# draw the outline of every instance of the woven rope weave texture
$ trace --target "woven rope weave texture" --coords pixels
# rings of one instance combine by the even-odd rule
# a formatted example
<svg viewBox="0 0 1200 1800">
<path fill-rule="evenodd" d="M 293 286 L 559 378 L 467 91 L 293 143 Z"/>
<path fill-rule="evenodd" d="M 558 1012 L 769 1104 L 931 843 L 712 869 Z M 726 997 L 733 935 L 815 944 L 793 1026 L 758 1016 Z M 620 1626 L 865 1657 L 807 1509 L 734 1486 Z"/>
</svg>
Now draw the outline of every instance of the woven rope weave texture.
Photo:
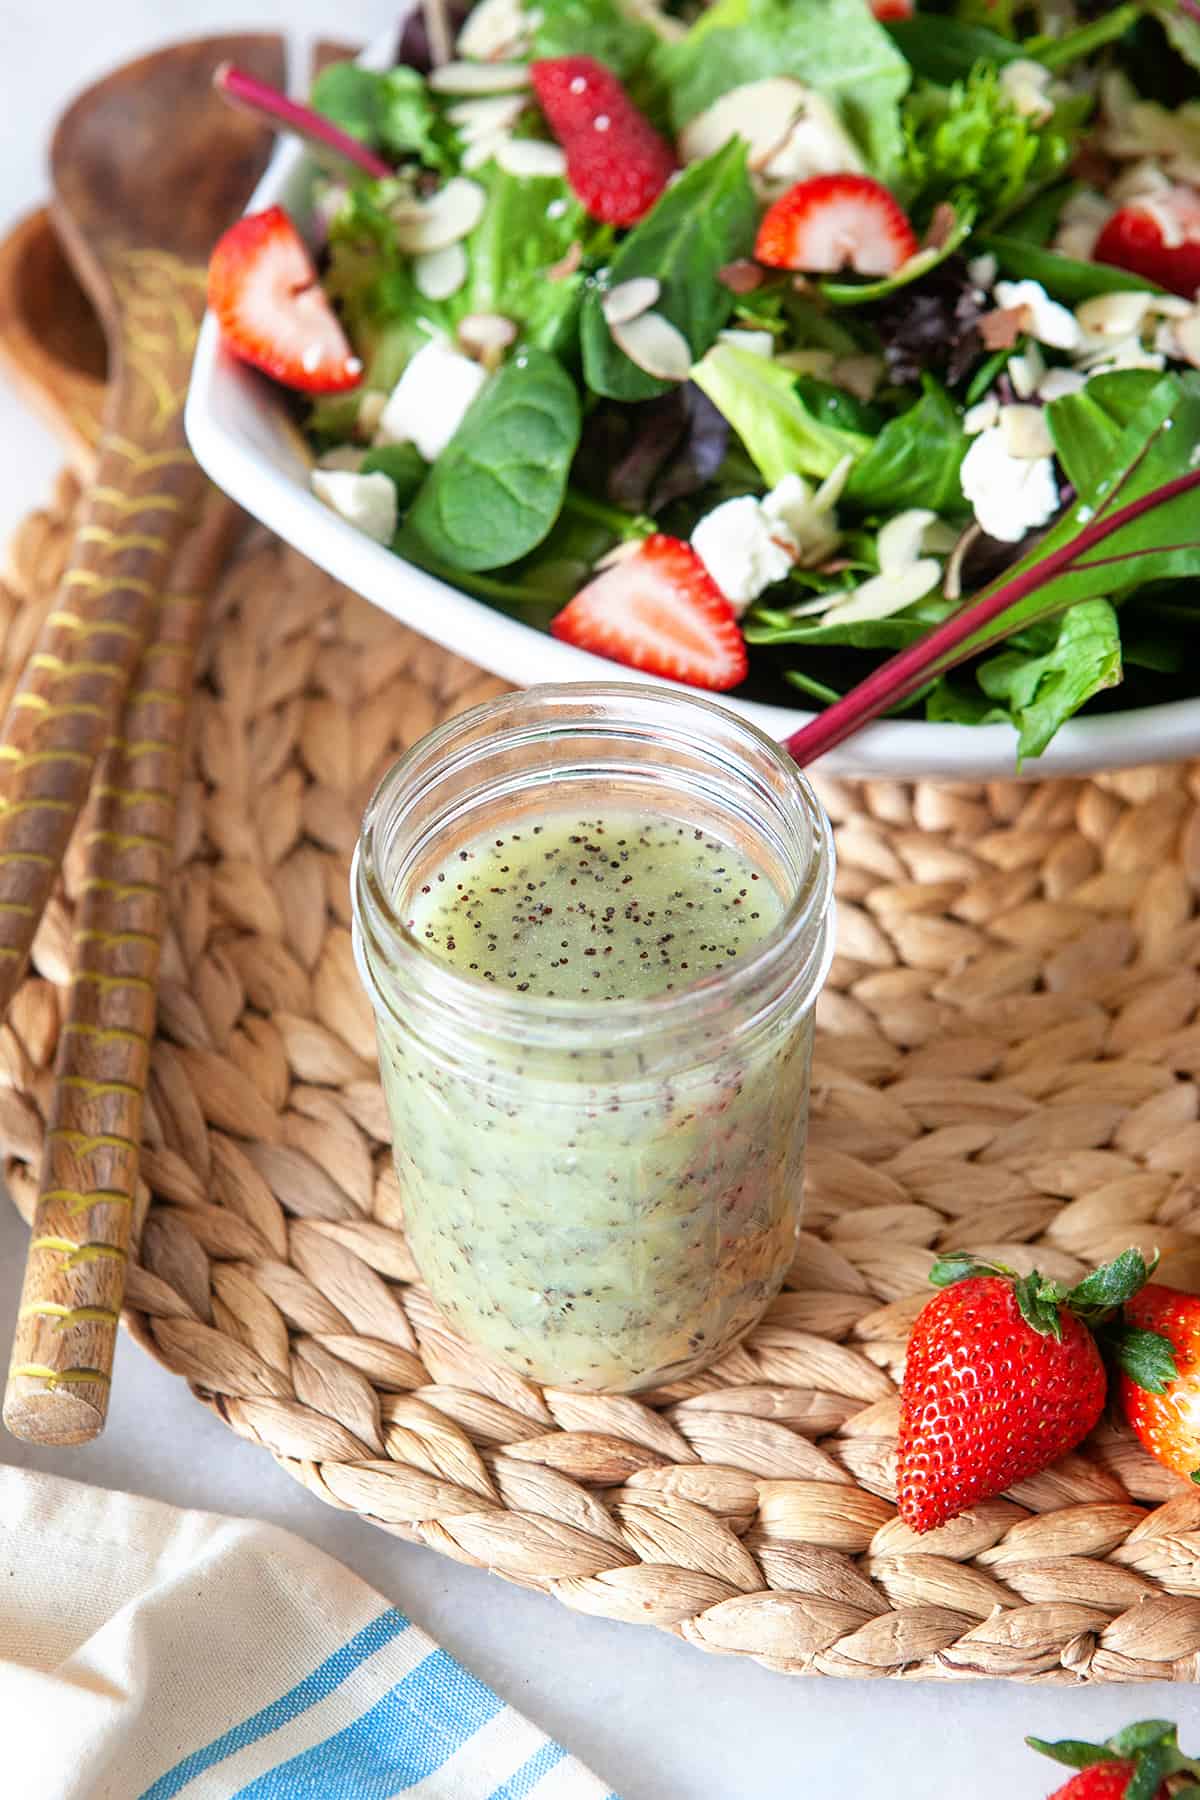
<svg viewBox="0 0 1200 1800">
<path fill-rule="evenodd" d="M 501 685 L 402 629 L 260 532 L 249 535 L 213 606 L 194 715 L 146 1128 L 141 1263 L 131 1271 L 126 1323 L 141 1345 L 324 1501 L 590 1613 L 667 1628 L 697 1645 L 802 1674 L 1111 1681 L 1200 1677 L 1200 1493 L 1165 1473 L 1111 1423 L 1054 1469 L 919 1540 L 895 1518 L 893 1451 L 904 1340 L 935 1252 L 964 1246 L 1069 1279 L 1132 1242 L 1163 1250 L 1165 1280 L 1200 1290 L 1200 765 L 1034 785 L 822 785 L 839 832 L 839 955 L 820 1007 L 804 1237 L 787 1287 L 756 1332 L 714 1370 L 639 1401 L 544 1391 L 481 1361 L 445 1328 L 419 1284 L 400 1231 L 369 1008 L 350 958 L 347 868 L 363 801 L 384 765 L 439 720 L 500 690 Z M 65 996 L 74 858 L 0 1042 L 0 1144 L 15 1202 L 29 1216 Z M 8 690 L 63 567 L 76 486 L 64 476 L 53 506 L 18 528 L 0 601 Z"/>
</svg>

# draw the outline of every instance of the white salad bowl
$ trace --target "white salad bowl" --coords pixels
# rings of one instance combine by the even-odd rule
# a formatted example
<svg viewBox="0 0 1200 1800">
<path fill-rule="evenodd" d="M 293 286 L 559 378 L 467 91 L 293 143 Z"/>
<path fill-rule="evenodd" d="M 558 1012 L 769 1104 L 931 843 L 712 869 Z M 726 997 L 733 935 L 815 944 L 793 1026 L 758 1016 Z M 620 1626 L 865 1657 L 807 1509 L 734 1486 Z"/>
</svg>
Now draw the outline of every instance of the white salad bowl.
<svg viewBox="0 0 1200 1800">
<path fill-rule="evenodd" d="M 316 498 L 309 487 L 310 462 L 282 395 L 269 381 L 225 351 L 211 313 L 201 329 L 186 411 L 186 432 L 195 457 L 213 482 L 273 532 L 339 581 L 417 632 L 519 687 L 550 681 L 657 680 L 556 640 L 421 570 L 355 529 Z M 876 721 L 822 760 L 820 767 L 830 774 L 872 778 L 1007 779 L 1016 774 L 1017 732 L 1006 724 L 972 726 L 909 719 Z M 1074 774 L 1200 755 L 1200 698 L 1093 717 L 1076 717 L 1060 728 L 1045 753 L 1022 769 L 1026 778 Z M 300 144 L 282 143 L 247 207 L 248 212 L 282 204 L 301 225 L 307 220 L 315 165 Z M 781 740 L 811 720 L 811 712 L 724 695 L 709 695 Z M 362 60 L 383 67 L 379 47 Z"/>
</svg>

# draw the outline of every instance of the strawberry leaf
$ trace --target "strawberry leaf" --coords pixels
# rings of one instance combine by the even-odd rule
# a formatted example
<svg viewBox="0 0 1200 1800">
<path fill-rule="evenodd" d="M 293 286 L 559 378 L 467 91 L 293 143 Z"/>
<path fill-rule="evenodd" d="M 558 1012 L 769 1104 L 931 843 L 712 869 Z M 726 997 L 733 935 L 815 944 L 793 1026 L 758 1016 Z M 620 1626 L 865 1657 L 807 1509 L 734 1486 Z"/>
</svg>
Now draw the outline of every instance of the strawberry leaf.
<svg viewBox="0 0 1200 1800">
<path fill-rule="evenodd" d="M 1111 1262 L 1094 1271 L 1070 1290 L 1067 1300 L 1072 1309 L 1089 1320 L 1120 1306 L 1133 1297 L 1145 1284 L 1158 1260 L 1156 1255 L 1148 1267 L 1140 1251 L 1132 1246 Z"/>
<path fill-rule="evenodd" d="M 1053 1282 L 1047 1283 L 1035 1269 L 1026 1277 L 1020 1278 L 1013 1284 L 1021 1316 L 1038 1334 L 1051 1336 L 1060 1342 L 1062 1337 L 1060 1306 L 1065 1294 Z"/>
<path fill-rule="evenodd" d="M 1015 1278 L 1015 1272 L 1006 1265 L 988 1261 L 981 1261 L 967 1252 L 936 1259 L 928 1278 L 931 1284 L 941 1288 L 952 1286 L 962 1280 L 978 1276 L 1001 1276 L 1007 1278 Z"/>
<path fill-rule="evenodd" d="M 1104 1345 L 1125 1375 L 1147 1392 L 1161 1394 L 1178 1375 L 1173 1348 L 1169 1340 L 1160 1334 L 1134 1327 L 1119 1325 L 1104 1332 Z"/>
<path fill-rule="evenodd" d="M 1025 1741 L 1029 1747 L 1062 1765 L 1076 1769 L 1082 1769 L 1112 1760 L 1113 1753 L 1110 1747 L 1077 1740 L 1046 1741 L 1033 1736 L 1026 1736 Z"/>
<path fill-rule="evenodd" d="M 1148 1747 L 1176 1746 L 1178 1731 L 1174 1722 L 1157 1719 L 1151 1719 L 1133 1723 L 1113 1735 L 1108 1742 L 1107 1748 L 1118 1757 L 1131 1757 Z"/>
</svg>

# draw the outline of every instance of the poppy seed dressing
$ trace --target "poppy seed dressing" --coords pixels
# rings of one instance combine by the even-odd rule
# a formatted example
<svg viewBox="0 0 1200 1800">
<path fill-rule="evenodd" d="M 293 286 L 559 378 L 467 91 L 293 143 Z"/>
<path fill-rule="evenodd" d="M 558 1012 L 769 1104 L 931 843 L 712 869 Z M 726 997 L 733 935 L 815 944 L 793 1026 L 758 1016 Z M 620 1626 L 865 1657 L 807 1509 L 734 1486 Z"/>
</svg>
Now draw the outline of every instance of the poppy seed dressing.
<svg viewBox="0 0 1200 1800">
<path fill-rule="evenodd" d="M 740 850 L 691 822 L 630 812 L 601 817 L 550 816 L 505 832 L 492 832 L 461 847 L 410 899 L 408 925 L 420 944 L 462 972 L 531 996 L 549 999 L 612 1001 L 672 992 L 719 972 L 768 935 L 783 917 L 782 896 Z"/>
</svg>

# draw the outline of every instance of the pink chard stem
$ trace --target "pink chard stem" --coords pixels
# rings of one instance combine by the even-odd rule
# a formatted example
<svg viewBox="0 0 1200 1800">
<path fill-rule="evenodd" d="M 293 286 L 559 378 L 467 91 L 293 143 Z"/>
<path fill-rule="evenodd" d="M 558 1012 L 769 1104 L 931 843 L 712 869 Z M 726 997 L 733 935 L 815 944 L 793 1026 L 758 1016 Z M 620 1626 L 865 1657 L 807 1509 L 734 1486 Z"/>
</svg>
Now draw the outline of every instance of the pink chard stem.
<svg viewBox="0 0 1200 1800">
<path fill-rule="evenodd" d="M 394 173 L 392 167 L 373 151 L 309 107 L 291 99 L 285 94 L 229 63 L 223 63 L 214 71 L 213 84 L 219 94 L 231 104 L 250 112 L 277 130 L 289 131 L 317 150 L 334 154 L 375 178 L 388 178 Z"/>
<path fill-rule="evenodd" d="M 914 694 L 928 679 L 972 655 L 971 643 L 981 629 L 1059 575 L 1069 572 L 1086 552 L 1138 518 L 1200 485 L 1200 468 L 1161 485 L 1092 524 L 1026 570 L 1004 582 L 933 629 L 925 637 L 901 651 L 791 737 L 783 745 L 802 767 L 839 745 L 873 719 Z"/>
</svg>

